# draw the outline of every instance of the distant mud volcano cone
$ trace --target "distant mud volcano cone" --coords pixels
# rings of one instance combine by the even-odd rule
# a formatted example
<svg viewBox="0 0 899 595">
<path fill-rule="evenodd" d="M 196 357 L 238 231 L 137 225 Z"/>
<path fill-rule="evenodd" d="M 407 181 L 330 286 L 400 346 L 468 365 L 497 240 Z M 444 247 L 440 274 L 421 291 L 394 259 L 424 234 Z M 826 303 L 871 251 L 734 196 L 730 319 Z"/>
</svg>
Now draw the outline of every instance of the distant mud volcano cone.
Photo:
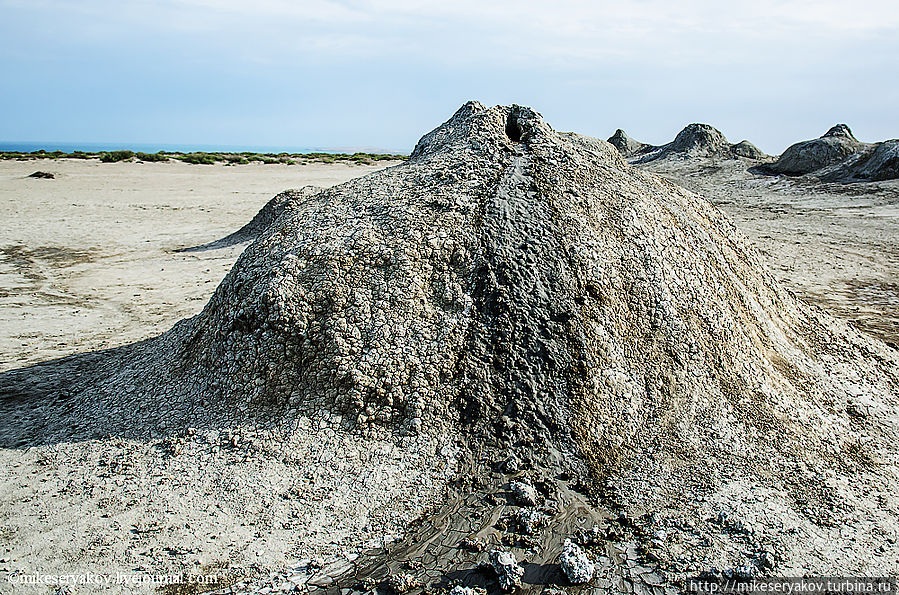
<svg viewBox="0 0 899 595">
<path fill-rule="evenodd" d="M 627 165 L 615 147 L 601 140 L 555 131 L 533 110 L 519 106 L 487 108 L 473 101 L 419 141 L 407 162 L 291 202 L 246 249 L 202 312 L 159 337 L 91 360 L 75 374 L 7 373 L 1 383 L 4 446 L 115 435 L 133 437 L 239 424 L 289 428 L 295 419 L 340 420 L 305 430 L 355 438 L 357 445 L 392 443 L 400 461 L 406 452 L 409 495 L 445 486 L 446 444 L 474 469 L 507 458 L 528 463 L 537 501 L 565 507 L 577 491 L 555 492 L 560 477 L 577 478 L 622 525 L 579 540 L 586 548 L 635 540 L 672 576 L 686 576 L 697 567 L 820 573 L 896 569 L 897 469 L 897 353 L 795 299 L 762 268 L 755 252 L 722 214 L 691 192 Z M 692 125 L 666 150 L 730 154 L 730 144 L 711 126 Z M 381 494 L 406 494 L 402 478 L 376 484 Z M 431 537 L 450 548 L 475 528 Z M 545 526 L 581 515 L 552 509 Z M 533 545 L 550 564 L 559 550 Z M 308 467 L 329 469 L 338 464 L 318 457 Z"/>
<path fill-rule="evenodd" d="M 720 131 L 710 125 L 697 123 L 688 125 L 676 136 L 669 148 L 670 152 L 677 153 L 696 153 L 712 155 L 730 155 L 730 145 Z"/>
<path fill-rule="evenodd" d="M 839 124 L 834 126 L 819 138 L 800 142 L 790 146 L 784 152 L 776 161 L 766 167 L 771 173 L 790 175 L 803 175 L 811 173 L 826 167 L 838 164 L 848 157 L 864 150 L 867 146 L 856 139 L 847 125 Z"/>
<path fill-rule="evenodd" d="M 630 137 L 621 129 L 617 129 L 615 133 L 607 140 L 625 157 L 629 157 L 653 148 L 651 145 L 640 142 Z"/>
<path fill-rule="evenodd" d="M 643 148 L 640 152 L 631 154 L 631 162 L 641 164 L 664 159 L 686 160 L 701 159 L 733 159 L 739 157 L 747 158 L 756 160 L 766 158 L 765 154 L 751 143 L 745 140 L 733 145 L 729 143 L 723 134 L 717 129 L 707 124 L 695 123 L 687 126 L 677 135 L 673 141 L 663 146 Z"/>
<path fill-rule="evenodd" d="M 753 144 L 746 140 L 744 140 L 731 146 L 734 155 L 741 157 L 757 160 L 767 158 L 766 154 Z"/>
</svg>

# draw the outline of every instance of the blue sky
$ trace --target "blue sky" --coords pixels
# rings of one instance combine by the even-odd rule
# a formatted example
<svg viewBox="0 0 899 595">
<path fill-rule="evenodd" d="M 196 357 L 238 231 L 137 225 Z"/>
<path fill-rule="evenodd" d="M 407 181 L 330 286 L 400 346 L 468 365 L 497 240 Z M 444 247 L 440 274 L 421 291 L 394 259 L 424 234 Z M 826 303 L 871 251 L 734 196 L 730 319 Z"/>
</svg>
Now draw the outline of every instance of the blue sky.
<svg viewBox="0 0 899 595">
<path fill-rule="evenodd" d="M 721 129 L 732 142 L 747 138 L 774 155 L 795 141 L 820 135 L 836 122 L 847 122 L 862 141 L 899 138 L 899 5 L 886 0 L 758 0 L 747 2 L 649 0 L 528 2 L 458 0 L 451 2 L 376 1 L 200 0 L 0 0 L 0 141 L 44 141 L 197 144 L 238 146 L 371 147 L 408 151 L 422 134 L 447 118 L 464 100 L 531 105 L 556 128 L 607 138 L 619 126 L 641 141 L 662 144 L 689 122 L 707 122 Z"/>
</svg>

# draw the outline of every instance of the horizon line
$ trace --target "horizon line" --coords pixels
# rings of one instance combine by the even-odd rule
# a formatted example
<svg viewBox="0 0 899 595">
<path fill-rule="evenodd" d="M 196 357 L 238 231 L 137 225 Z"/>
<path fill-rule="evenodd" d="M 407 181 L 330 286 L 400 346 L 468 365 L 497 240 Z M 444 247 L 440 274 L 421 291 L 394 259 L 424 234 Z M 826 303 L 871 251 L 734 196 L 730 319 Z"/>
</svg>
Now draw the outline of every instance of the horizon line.
<svg viewBox="0 0 899 595">
<path fill-rule="evenodd" d="M 358 153 L 407 155 L 411 153 L 411 149 L 399 150 L 373 146 L 323 146 L 248 144 L 188 143 L 141 142 L 81 141 L 12 141 L 0 140 L 0 152 L 27 152 L 32 153 L 42 150 L 48 152 L 59 151 L 71 154 L 76 151 L 91 152 L 126 150 L 149 153 L 168 152 L 205 152 L 238 153 L 246 152 L 261 153 L 286 153 L 293 154 L 316 153 L 345 154 Z"/>
</svg>

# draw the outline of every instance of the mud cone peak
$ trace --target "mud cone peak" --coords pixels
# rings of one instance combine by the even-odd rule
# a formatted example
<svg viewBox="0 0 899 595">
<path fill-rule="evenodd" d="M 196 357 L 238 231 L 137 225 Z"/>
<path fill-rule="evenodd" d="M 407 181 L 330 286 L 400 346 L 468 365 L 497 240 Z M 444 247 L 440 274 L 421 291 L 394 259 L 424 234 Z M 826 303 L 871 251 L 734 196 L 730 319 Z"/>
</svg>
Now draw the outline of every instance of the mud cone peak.
<svg viewBox="0 0 899 595">
<path fill-rule="evenodd" d="M 723 215 L 697 195 L 627 165 L 612 144 L 578 134 L 556 132 L 531 108 L 468 103 L 418 142 L 409 161 L 291 202 L 246 249 L 201 313 L 156 338 L 94 358 L 86 376 L 45 374 L 43 384 L 7 374 L 3 379 L 4 447 L 117 436 L 135 439 L 235 427 L 261 428 L 276 436 L 273 462 L 302 456 L 307 469 L 323 478 L 298 489 L 302 498 L 349 488 L 354 497 L 337 508 L 301 508 L 340 527 L 341 518 L 370 519 L 348 527 L 343 543 L 361 544 L 368 533 L 395 530 L 442 502 L 472 519 L 492 518 L 484 497 L 467 498 L 459 486 L 506 484 L 511 478 L 491 466 L 511 455 L 530 462 L 533 484 L 554 507 L 545 529 L 554 548 L 584 513 L 598 522 L 615 509 L 627 518 L 643 518 L 648 511 L 688 549 L 658 551 L 674 576 L 684 579 L 695 566 L 762 564 L 759 552 L 773 550 L 785 568 L 806 567 L 819 574 L 864 570 L 862 546 L 873 523 L 895 526 L 896 512 L 879 504 L 897 478 L 896 423 L 899 368 L 894 351 L 799 301 L 772 279 L 753 248 Z M 720 133 L 708 125 L 692 125 L 679 134 L 670 151 L 731 149 Z M 410 548 L 435 542 L 453 552 L 473 529 L 410 533 Z M 733 504 L 753 527 L 719 521 L 722 506 Z M 328 532 L 309 533 L 304 547 L 331 548 Z M 853 412 L 863 409 L 869 420 L 861 441 Z M 819 553 L 823 528 L 839 547 Z M 547 548 L 543 562 L 559 554 Z"/>
<path fill-rule="evenodd" d="M 846 138 L 853 141 L 857 142 L 857 140 L 852 133 L 848 125 L 844 124 L 837 124 L 829 129 L 821 138 L 832 137 L 839 137 Z"/>
</svg>

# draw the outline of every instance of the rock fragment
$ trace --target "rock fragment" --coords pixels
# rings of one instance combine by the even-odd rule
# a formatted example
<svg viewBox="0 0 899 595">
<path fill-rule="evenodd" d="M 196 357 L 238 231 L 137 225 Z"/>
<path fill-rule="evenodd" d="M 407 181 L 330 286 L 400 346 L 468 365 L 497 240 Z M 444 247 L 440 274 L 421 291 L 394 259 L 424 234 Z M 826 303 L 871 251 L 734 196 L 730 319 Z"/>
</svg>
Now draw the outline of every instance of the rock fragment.
<svg viewBox="0 0 899 595">
<path fill-rule="evenodd" d="M 527 508 L 517 511 L 514 518 L 519 531 L 526 535 L 536 535 L 541 527 L 546 523 L 547 515 L 539 511 L 532 508 Z"/>
<path fill-rule="evenodd" d="M 488 552 L 488 561 L 498 578 L 500 588 L 504 591 L 512 591 L 521 584 L 521 580 L 524 574 L 524 570 L 519 564 L 514 554 L 508 551 L 495 549 Z"/>
<path fill-rule="evenodd" d="M 538 499 L 538 494 L 536 488 L 528 482 L 521 480 L 510 482 L 510 490 L 514 501 L 521 506 L 536 506 Z"/>
<path fill-rule="evenodd" d="M 563 550 L 560 556 L 560 565 L 565 575 L 572 584 L 583 584 L 589 582 L 592 578 L 595 572 L 595 566 L 584 551 L 570 539 L 566 539 L 563 546 Z"/>
<path fill-rule="evenodd" d="M 402 594 L 421 587 L 421 582 L 409 573 L 401 573 L 397 574 L 392 574 L 385 580 L 385 586 L 390 590 L 398 594 Z"/>
</svg>

